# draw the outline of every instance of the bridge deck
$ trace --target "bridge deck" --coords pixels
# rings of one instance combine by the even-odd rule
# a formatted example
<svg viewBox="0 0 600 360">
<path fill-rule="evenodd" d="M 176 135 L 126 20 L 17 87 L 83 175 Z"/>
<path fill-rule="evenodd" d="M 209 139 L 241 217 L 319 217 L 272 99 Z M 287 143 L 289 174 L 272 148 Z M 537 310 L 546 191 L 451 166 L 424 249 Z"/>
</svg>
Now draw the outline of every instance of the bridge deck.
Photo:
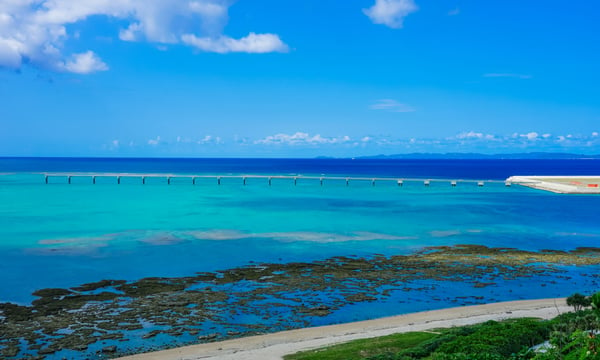
<svg viewBox="0 0 600 360">
<path fill-rule="evenodd" d="M 262 179 L 271 186 L 273 180 L 278 179 L 289 180 L 296 186 L 298 182 L 307 180 L 318 181 L 322 185 L 328 181 L 344 182 L 348 185 L 352 182 L 369 182 L 374 186 L 378 182 L 396 183 L 399 187 L 407 183 L 420 183 L 426 186 L 435 183 L 444 183 L 456 186 L 461 183 L 474 184 L 481 187 L 488 183 L 493 184 L 518 185 L 551 192 L 567 194 L 600 194 L 600 176 L 512 176 L 504 180 L 489 180 L 437 178 L 385 177 L 352 176 L 302 175 L 234 174 L 198 174 L 164 173 L 112 172 L 34 172 L 27 175 L 38 175 L 44 178 L 46 184 L 62 181 L 70 185 L 73 179 L 82 178 L 87 178 L 91 184 L 97 184 L 96 180 L 102 178 L 113 178 L 116 184 L 121 184 L 121 179 L 139 179 L 139 183 L 146 184 L 146 179 L 161 179 L 170 185 L 174 179 L 186 179 L 195 186 L 199 179 L 212 179 L 219 186 L 224 179 L 239 179 L 244 186 L 251 179 Z M 0 176 L 16 175 L 18 173 L 0 173 Z M 52 178 L 58 179 L 51 182 Z M 76 183 L 82 184 L 81 180 Z M 106 183 L 105 179 L 102 183 Z"/>
<path fill-rule="evenodd" d="M 352 181 L 367 181 L 374 184 L 377 182 L 396 182 L 399 186 L 406 182 L 421 182 L 426 186 L 434 182 L 444 182 L 455 186 L 459 183 L 470 183 L 482 186 L 486 183 L 505 183 L 505 181 L 491 180 L 455 179 L 423 178 L 362 177 L 350 176 L 336 176 L 274 175 L 259 175 L 255 174 L 241 175 L 234 175 L 230 174 L 224 175 L 195 174 L 156 173 L 102 172 L 49 172 L 38 174 L 44 176 L 47 184 L 50 178 L 64 178 L 69 183 L 71 183 L 71 179 L 85 177 L 91 179 L 92 183 L 95 183 L 97 178 L 104 178 L 108 177 L 115 178 L 118 184 L 122 178 L 139 178 L 143 184 L 147 178 L 157 178 L 166 179 L 169 185 L 172 179 L 188 179 L 194 184 L 197 179 L 215 179 L 219 185 L 222 179 L 239 179 L 245 184 L 247 179 L 262 179 L 267 180 L 270 184 L 273 179 L 285 179 L 293 181 L 295 185 L 299 180 L 318 180 L 322 185 L 324 181 L 345 181 L 347 184 Z"/>
</svg>

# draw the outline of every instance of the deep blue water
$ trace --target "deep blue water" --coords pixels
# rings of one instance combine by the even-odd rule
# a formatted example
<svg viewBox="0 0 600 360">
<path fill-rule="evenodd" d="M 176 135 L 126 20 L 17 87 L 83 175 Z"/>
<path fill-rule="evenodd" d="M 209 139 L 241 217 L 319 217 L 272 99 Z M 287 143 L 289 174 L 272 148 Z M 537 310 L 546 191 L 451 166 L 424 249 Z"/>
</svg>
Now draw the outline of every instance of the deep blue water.
<svg viewBox="0 0 600 360">
<path fill-rule="evenodd" d="M 595 175 L 600 174 L 600 159 L 549 160 L 545 159 L 539 160 L 524 159 L 520 160 L 490 159 L 479 160 L 427 159 L 409 160 L 379 159 L 232 159 L 140 158 L 0 158 L 0 172 L 137 172 L 159 172 L 205 174 L 281 174 L 363 176 L 414 177 L 435 178 L 486 179 L 502 180 L 512 175 Z"/>
</svg>

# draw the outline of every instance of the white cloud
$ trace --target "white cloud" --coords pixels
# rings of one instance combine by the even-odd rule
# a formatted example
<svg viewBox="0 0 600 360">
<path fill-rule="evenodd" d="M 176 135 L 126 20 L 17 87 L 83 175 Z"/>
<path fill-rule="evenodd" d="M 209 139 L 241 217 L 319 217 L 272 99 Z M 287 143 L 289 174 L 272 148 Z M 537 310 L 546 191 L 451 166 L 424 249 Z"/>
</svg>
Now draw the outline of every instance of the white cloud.
<svg viewBox="0 0 600 360">
<path fill-rule="evenodd" d="M 285 134 L 278 134 L 266 137 L 262 139 L 255 141 L 254 144 L 271 145 L 310 145 L 337 144 L 350 142 L 351 140 L 350 136 L 332 137 L 324 137 L 319 134 L 311 136 L 310 134 L 302 132 L 297 132 L 291 135 Z"/>
<path fill-rule="evenodd" d="M 217 136 L 216 137 L 211 135 L 206 135 L 201 139 L 197 141 L 197 144 L 203 145 L 206 144 L 222 144 L 223 142 L 222 138 Z"/>
<path fill-rule="evenodd" d="M 192 34 L 184 34 L 182 37 L 182 42 L 195 47 L 200 50 L 207 52 L 224 53 L 237 52 L 254 53 L 287 52 L 289 48 L 276 34 L 259 34 L 251 33 L 247 36 L 239 39 L 235 39 L 225 36 L 221 36 L 217 38 L 203 37 L 198 37 Z"/>
<path fill-rule="evenodd" d="M 22 59 L 19 49 L 20 49 L 20 44 L 16 41 L 12 39 L 8 39 L 0 38 L 0 64 L 6 67 L 15 69 L 20 67 Z"/>
<path fill-rule="evenodd" d="M 148 145 L 154 146 L 158 145 L 161 141 L 161 137 L 159 136 L 157 136 L 156 139 L 149 139 L 147 142 Z"/>
<path fill-rule="evenodd" d="M 105 71 L 108 70 L 108 66 L 92 51 L 88 51 L 81 54 L 74 54 L 71 61 L 67 61 L 64 65 L 64 69 L 72 73 L 85 74 L 101 71 Z"/>
<path fill-rule="evenodd" d="M 139 40 L 139 36 L 138 35 L 141 31 L 141 25 L 138 23 L 132 23 L 125 29 L 121 29 L 119 33 L 119 39 L 123 40 L 124 41 L 135 41 Z"/>
<path fill-rule="evenodd" d="M 369 107 L 374 110 L 386 110 L 392 112 L 413 112 L 417 110 L 406 104 L 400 103 L 398 101 L 391 99 L 382 99 L 377 101 Z"/>
<path fill-rule="evenodd" d="M 223 4 L 214 3 L 197 1 L 191 1 L 189 4 L 190 11 L 197 13 L 205 17 L 218 17 L 227 16 L 227 7 Z"/>
<path fill-rule="evenodd" d="M 199 144 L 203 144 L 211 141 L 212 140 L 212 136 L 210 135 L 206 135 L 203 139 L 199 140 L 198 141 Z"/>
<path fill-rule="evenodd" d="M 597 132 L 592 132 L 591 135 L 571 134 L 554 136 L 549 133 L 541 133 L 533 131 L 526 133 L 520 133 L 516 132 L 510 135 L 486 134 L 471 131 L 461 133 L 453 137 L 447 138 L 445 144 L 448 145 L 453 143 L 453 140 L 462 145 L 476 143 L 485 143 L 488 147 L 490 142 L 494 142 L 494 147 L 501 147 L 507 149 L 527 149 L 539 151 L 561 151 L 567 149 L 580 149 L 577 151 L 589 151 L 587 149 L 600 146 L 600 138 Z M 431 144 L 433 140 L 425 140 Z"/>
<path fill-rule="evenodd" d="M 91 49 L 64 55 L 65 42 L 80 35 L 75 29 L 70 33 L 70 25 L 84 21 L 94 15 L 118 20 L 110 23 L 125 25 L 120 29 L 115 29 L 115 33 L 122 41 L 146 41 L 158 44 L 187 44 L 200 48 L 204 51 L 225 53 L 234 51 L 241 52 L 262 53 L 276 51 L 287 51 L 287 46 L 275 34 L 258 34 L 252 33 L 239 39 L 234 39 L 223 35 L 223 29 L 228 20 L 228 9 L 232 2 L 228 0 L 51 0 L 0 0 L 0 67 L 18 69 L 25 63 L 56 71 L 64 71 L 84 74 L 108 69 L 107 65 Z M 204 41 L 203 47 L 196 44 L 194 39 Z"/>
<path fill-rule="evenodd" d="M 404 18 L 408 15 L 418 10 L 417 6 L 413 0 L 376 0 L 374 5 L 367 9 L 363 9 L 363 11 L 371 20 L 374 24 L 382 24 L 392 28 L 402 28 Z"/>
<path fill-rule="evenodd" d="M 194 138 L 180 136 L 168 139 L 158 136 L 137 144 L 127 139 L 113 140 L 102 145 L 104 151 L 127 151 L 135 148 L 170 154 L 196 154 L 200 151 L 212 150 L 227 151 L 221 144 L 236 147 L 241 151 L 274 151 L 295 151 L 299 154 L 303 154 L 307 151 L 320 155 L 328 155 L 335 151 L 348 150 L 354 151 L 345 155 L 369 154 L 366 150 L 390 154 L 408 152 L 472 152 L 495 153 L 534 152 L 540 151 L 559 152 L 573 152 L 587 154 L 600 153 L 600 134 L 593 132 L 582 134 L 553 135 L 546 133 L 533 131 L 526 133 L 500 134 L 472 131 L 465 131 L 449 137 L 405 137 L 389 134 L 365 134 L 352 137 L 347 135 L 333 136 L 325 136 L 303 132 L 289 134 L 281 133 L 258 139 L 241 138 L 237 135 L 227 139 L 212 135 L 204 135 Z"/>
<path fill-rule="evenodd" d="M 176 143 L 183 144 L 189 144 L 193 142 L 192 138 L 188 137 L 177 136 L 176 139 Z"/>
<path fill-rule="evenodd" d="M 520 137 L 525 138 L 529 140 L 536 140 L 538 138 L 539 134 L 536 132 L 530 132 L 526 134 L 521 134 Z"/>
<path fill-rule="evenodd" d="M 483 133 L 479 133 L 472 131 L 468 131 L 470 132 L 465 132 L 461 133 L 456 136 L 457 139 L 471 139 L 475 138 L 476 139 L 480 139 L 484 137 Z"/>
<path fill-rule="evenodd" d="M 489 141 L 498 140 L 498 139 L 496 135 L 488 134 L 481 133 L 481 132 L 470 131 L 468 132 L 464 132 L 460 133 L 454 137 L 455 139 L 462 140 L 485 140 Z M 453 138 L 448 138 L 451 139 Z"/>
<path fill-rule="evenodd" d="M 533 76 L 528 74 L 506 73 L 487 73 L 483 75 L 483 77 L 494 78 L 510 78 L 525 79 L 529 79 L 533 78 Z"/>
</svg>

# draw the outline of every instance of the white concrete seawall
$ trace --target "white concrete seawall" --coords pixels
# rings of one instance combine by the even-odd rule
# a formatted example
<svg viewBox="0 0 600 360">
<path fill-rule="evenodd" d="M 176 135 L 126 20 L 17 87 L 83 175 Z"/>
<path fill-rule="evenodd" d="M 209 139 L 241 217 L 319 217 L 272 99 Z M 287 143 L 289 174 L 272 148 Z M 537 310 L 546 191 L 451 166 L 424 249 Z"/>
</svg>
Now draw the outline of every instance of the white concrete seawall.
<svg viewBox="0 0 600 360">
<path fill-rule="evenodd" d="M 600 194 L 600 176 L 511 176 L 505 181 L 508 183 L 526 186 L 531 188 L 564 194 Z"/>
</svg>

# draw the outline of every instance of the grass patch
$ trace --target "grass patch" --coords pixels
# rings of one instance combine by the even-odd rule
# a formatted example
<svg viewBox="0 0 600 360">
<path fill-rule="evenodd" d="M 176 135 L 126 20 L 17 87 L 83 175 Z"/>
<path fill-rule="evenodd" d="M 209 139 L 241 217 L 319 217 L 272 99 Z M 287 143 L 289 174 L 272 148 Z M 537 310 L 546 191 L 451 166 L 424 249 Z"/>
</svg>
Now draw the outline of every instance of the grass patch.
<svg viewBox="0 0 600 360">
<path fill-rule="evenodd" d="M 407 333 L 396 334 L 375 338 L 357 340 L 320 349 L 306 351 L 284 356 L 284 360 L 337 360 L 341 359 L 348 360 L 359 360 L 383 354 L 395 354 L 403 350 L 415 347 L 423 343 L 431 340 L 440 335 L 426 332 L 411 332 Z"/>
<path fill-rule="evenodd" d="M 414 332 L 395 334 L 383 337 L 363 339 L 314 350 L 297 353 L 283 357 L 287 360 L 415 360 L 420 359 L 427 360 L 431 359 L 444 360 L 483 359 L 488 360 L 513 359 L 529 359 L 533 357 L 534 353 L 528 353 L 527 349 L 534 345 L 544 342 L 549 336 L 554 324 L 550 321 L 528 318 L 519 318 L 499 322 L 491 321 L 478 324 L 442 329 L 438 329 L 434 332 Z"/>
</svg>

